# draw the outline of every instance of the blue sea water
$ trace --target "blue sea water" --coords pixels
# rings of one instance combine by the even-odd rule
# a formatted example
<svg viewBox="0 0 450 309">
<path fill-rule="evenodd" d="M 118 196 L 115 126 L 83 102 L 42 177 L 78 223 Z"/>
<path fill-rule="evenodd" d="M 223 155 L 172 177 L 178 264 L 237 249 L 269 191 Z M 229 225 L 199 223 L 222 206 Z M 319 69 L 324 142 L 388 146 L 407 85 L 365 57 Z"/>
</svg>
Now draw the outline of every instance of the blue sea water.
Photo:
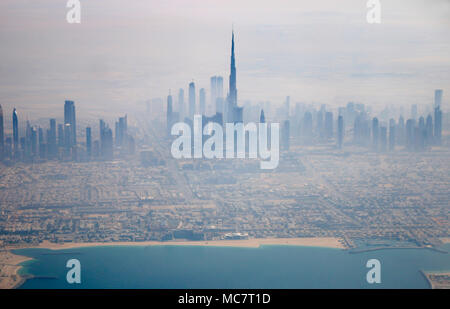
<svg viewBox="0 0 450 309">
<path fill-rule="evenodd" d="M 195 246 L 113 246 L 77 248 L 64 250 L 32 249 L 15 250 L 16 253 L 34 258 L 22 264 L 21 274 L 30 274 L 37 277 L 26 281 L 20 288 L 26 289 L 77 288 L 199 288 L 429 288 L 428 283 L 420 271 L 450 271 L 450 253 L 442 253 L 425 249 L 389 249 L 353 254 L 340 249 L 312 247 L 270 245 L 254 248 Z M 73 257 L 81 262 L 81 284 L 69 284 L 66 280 L 67 271 L 66 262 Z M 369 270 L 366 266 L 368 259 L 378 259 L 381 263 L 381 284 L 368 284 L 365 276 Z M 450 252 L 450 243 L 442 247 L 445 251 Z"/>
</svg>

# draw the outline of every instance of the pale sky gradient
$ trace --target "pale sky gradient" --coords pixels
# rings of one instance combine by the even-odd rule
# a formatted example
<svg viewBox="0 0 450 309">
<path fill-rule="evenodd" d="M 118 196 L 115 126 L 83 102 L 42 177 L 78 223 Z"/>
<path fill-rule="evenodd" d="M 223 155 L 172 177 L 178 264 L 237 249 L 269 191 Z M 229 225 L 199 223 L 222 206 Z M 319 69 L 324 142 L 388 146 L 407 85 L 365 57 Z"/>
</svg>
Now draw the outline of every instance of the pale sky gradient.
<svg viewBox="0 0 450 309">
<path fill-rule="evenodd" d="M 361 102 L 379 108 L 389 105 L 432 103 L 434 88 L 444 89 L 444 105 L 450 106 L 450 0 L 381 0 L 382 10 L 381 24 L 367 24 L 366 19 L 366 0 L 314 1 L 276 0 L 82 0 L 81 24 L 67 24 L 66 19 L 66 0 L 1 0 L 0 5 L 0 100 L 4 111 L 8 116 L 14 106 L 28 117 L 41 116 L 61 117 L 63 101 L 67 98 L 75 100 L 78 114 L 94 116 L 107 112 L 125 113 L 142 107 L 142 103 L 151 98 L 167 96 L 169 88 L 175 93 L 194 79 L 198 88 L 205 87 L 209 99 L 209 78 L 213 75 L 222 75 L 227 86 L 229 72 L 231 29 L 233 22 L 236 34 L 238 102 L 268 100 L 277 105 L 289 94 L 292 102 L 317 102 L 333 106 L 344 105 L 349 101 Z"/>
</svg>

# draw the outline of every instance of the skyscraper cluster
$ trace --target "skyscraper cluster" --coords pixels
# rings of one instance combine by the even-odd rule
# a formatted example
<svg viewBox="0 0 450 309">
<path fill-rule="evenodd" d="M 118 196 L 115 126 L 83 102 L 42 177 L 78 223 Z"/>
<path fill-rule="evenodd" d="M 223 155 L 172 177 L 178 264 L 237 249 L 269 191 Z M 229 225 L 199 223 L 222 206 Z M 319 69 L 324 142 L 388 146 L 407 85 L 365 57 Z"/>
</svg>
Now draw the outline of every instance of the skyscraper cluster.
<svg viewBox="0 0 450 309">
<path fill-rule="evenodd" d="M 93 141 L 91 127 L 86 127 L 86 143 L 77 143 L 76 114 L 75 103 L 67 99 L 64 104 L 64 114 L 63 123 L 57 123 L 56 118 L 49 119 L 49 127 L 45 129 L 41 127 L 32 126 L 27 120 L 24 132 L 21 136 L 18 110 L 14 108 L 12 114 L 12 136 L 6 136 L 4 129 L 4 123 L 3 110 L 0 104 L 0 160 L 6 162 L 36 162 L 48 160 L 79 161 L 88 161 L 92 159 L 99 160 L 109 160 L 113 159 L 113 152 L 116 151 L 118 155 L 124 155 L 133 154 L 135 149 L 134 138 L 127 132 L 127 116 L 120 117 L 115 126 L 115 138 L 114 142 L 112 131 L 104 121 L 100 120 L 99 141 Z"/>
<path fill-rule="evenodd" d="M 206 92 L 205 88 L 201 88 L 198 92 L 198 104 L 197 101 L 197 95 L 195 81 L 189 82 L 188 93 L 188 105 L 185 107 L 184 90 L 180 89 L 178 95 L 178 112 L 175 112 L 174 107 L 173 98 L 170 94 L 167 98 L 167 112 L 166 116 L 167 130 L 169 135 L 172 125 L 178 121 L 183 121 L 192 126 L 194 115 L 198 114 L 204 117 L 203 125 L 205 125 L 213 119 L 221 119 L 221 122 L 229 122 L 234 123 L 243 122 L 243 107 L 239 107 L 237 103 L 237 97 L 236 76 L 234 30 L 232 34 L 230 67 L 229 86 L 229 91 L 226 100 L 223 96 L 223 78 L 220 76 L 212 76 L 210 79 L 210 104 L 208 109 L 206 105 Z M 212 116 L 207 117 L 208 110 L 216 113 L 208 113 Z"/>
<path fill-rule="evenodd" d="M 441 109 L 443 90 L 436 90 L 433 106 L 427 106 L 428 110 L 434 108 L 433 112 L 420 116 L 417 104 L 412 105 L 410 118 L 406 119 L 402 116 L 395 120 L 390 112 L 386 109 L 374 117 L 370 116 L 373 112 L 363 104 L 350 102 L 344 107 L 337 108 L 337 118 L 332 110 L 328 110 L 324 104 L 318 110 L 315 106 L 302 103 L 296 103 L 292 114 L 290 110 L 290 96 L 285 101 L 275 112 L 275 118 L 282 123 L 281 130 L 281 144 L 285 150 L 289 150 L 289 146 L 294 142 L 299 145 L 306 145 L 335 144 L 337 149 L 342 149 L 347 145 L 354 145 L 366 147 L 369 151 L 384 152 L 399 150 L 404 150 L 417 152 L 429 150 L 432 146 L 442 145 L 442 132 L 443 114 Z"/>
</svg>

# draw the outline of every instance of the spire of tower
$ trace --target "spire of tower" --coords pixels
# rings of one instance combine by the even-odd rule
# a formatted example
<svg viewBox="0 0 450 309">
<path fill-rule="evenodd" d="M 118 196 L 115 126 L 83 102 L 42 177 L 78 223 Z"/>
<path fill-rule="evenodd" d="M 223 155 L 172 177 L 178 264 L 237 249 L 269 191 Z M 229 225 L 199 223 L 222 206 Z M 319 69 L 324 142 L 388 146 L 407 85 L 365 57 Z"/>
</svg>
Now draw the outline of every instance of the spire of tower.
<svg viewBox="0 0 450 309">
<path fill-rule="evenodd" d="M 234 28 L 232 31 L 232 45 L 231 52 L 233 63 L 234 61 Z"/>
</svg>

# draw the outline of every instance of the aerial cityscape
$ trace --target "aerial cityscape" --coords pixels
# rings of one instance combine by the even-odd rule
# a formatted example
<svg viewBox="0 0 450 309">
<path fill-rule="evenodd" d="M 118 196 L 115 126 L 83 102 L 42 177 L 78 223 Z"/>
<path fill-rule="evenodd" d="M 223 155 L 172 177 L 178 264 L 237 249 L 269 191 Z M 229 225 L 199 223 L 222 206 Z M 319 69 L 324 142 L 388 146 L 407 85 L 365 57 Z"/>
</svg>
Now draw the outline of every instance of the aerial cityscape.
<svg viewBox="0 0 450 309">
<path fill-rule="evenodd" d="M 246 241 L 281 240 L 316 239 L 331 242 L 330 246 L 356 253 L 389 248 L 424 248 L 441 252 L 450 239 L 450 114 L 448 94 L 435 83 L 423 84 L 430 100 L 421 104 L 392 104 L 382 108 L 357 100 L 338 106 L 330 104 L 304 101 L 285 92 L 282 104 L 275 104 L 269 100 L 242 100 L 240 96 L 238 44 L 247 44 L 238 38 L 241 33 L 235 25 L 227 38 L 228 76 L 212 73 L 208 78 L 209 84 L 186 80 L 184 88 L 167 90 L 166 97 L 148 100 L 140 112 L 123 110 L 121 114 L 89 114 L 88 107 L 69 97 L 59 103 L 56 117 L 35 117 L 29 113 L 23 116 L 20 107 L 5 106 L 4 99 L 0 98 L 0 246 L 0 284 L 2 288 L 16 286 L 21 279 L 17 275 L 16 265 L 10 269 L 10 250 L 43 246 L 91 243 L 186 242 Z M 172 143 L 178 137 L 171 129 L 179 122 L 187 124 L 192 132 L 200 130 L 204 144 L 207 136 L 204 129 L 209 123 L 256 124 L 279 125 L 279 159 L 274 169 L 260 169 L 260 159 L 250 156 L 250 132 L 243 133 L 244 157 L 176 158 L 171 154 Z M 426 275 L 432 287 L 449 287 L 450 276 L 435 273 Z M 214 147 L 225 154 L 227 142 L 223 137 Z M 202 120 L 200 129 L 194 127 L 196 115 Z M 278 148 L 269 134 L 267 145 Z M 82 109 L 88 117 L 78 117 Z"/>
</svg>

